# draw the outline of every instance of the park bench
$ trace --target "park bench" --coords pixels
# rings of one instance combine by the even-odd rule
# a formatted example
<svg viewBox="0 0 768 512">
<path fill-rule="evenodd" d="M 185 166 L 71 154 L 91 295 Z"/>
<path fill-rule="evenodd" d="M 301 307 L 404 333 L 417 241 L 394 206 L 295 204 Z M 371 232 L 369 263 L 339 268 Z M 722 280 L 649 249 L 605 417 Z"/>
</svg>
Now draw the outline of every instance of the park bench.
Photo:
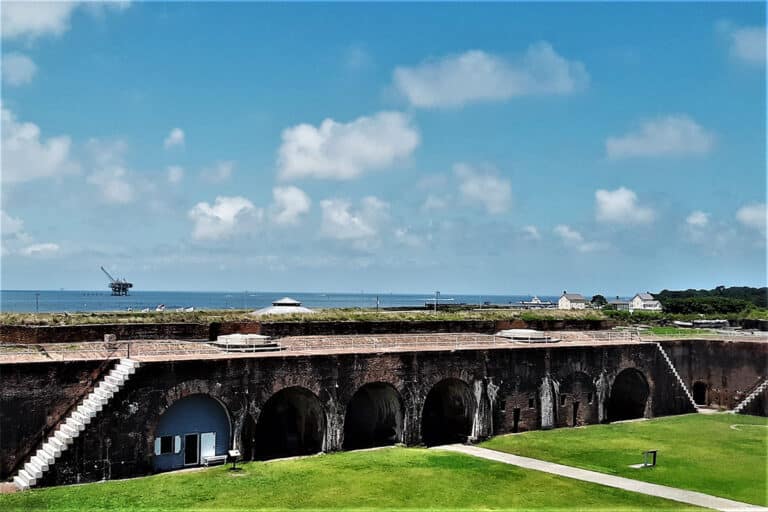
<svg viewBox="0 0 768 512">
<path fill-rule="evenodd" d="M 214 455 L 212 456 L 207 456 L 203 457 L 203 466 L 207 467 L 212 464 L 221 464 L 226 463 L 227 455 Z"/>
</svg>

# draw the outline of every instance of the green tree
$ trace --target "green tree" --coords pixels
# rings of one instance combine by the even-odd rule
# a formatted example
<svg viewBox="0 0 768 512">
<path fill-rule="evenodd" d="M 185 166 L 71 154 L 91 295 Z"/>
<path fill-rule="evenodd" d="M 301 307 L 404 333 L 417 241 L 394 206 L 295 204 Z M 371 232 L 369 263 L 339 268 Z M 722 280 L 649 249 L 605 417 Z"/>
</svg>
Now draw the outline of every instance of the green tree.
<svg viewBox="0 0 768 512">
<path fill-rule="evenodd" d="M 591 301 L 592 305 L 600 307 L 606 306 L 607 302 L 606 298 L 602 295 L 601 294 L 597 294 L 592 297 Z"/>
</svg>

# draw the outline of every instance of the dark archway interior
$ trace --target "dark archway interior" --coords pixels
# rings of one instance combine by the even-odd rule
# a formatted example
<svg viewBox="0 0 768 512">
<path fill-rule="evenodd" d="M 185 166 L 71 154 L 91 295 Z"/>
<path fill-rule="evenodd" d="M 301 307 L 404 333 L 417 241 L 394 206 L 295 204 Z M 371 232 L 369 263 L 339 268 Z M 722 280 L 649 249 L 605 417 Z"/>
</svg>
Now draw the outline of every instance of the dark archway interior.
<svg viewBox="0 0 768 512">
<path fill-rule="evenodd" d="M 256 427 L 256 438 L 255 458 L 260 460 L 317 453 L 322 451 L 326 425 L 324 410 L 320 401 L 311 391 L 298 387 L 284 389 L 272 396 L 265 404 Z"/>
<path fill-rule="evenodd" d="M 253 418 L 250 414 L 246 414 L 241 432 L 241 440 L 240 445 L 241 459 L 245 461 L 253 460 L 255 457 L 255 449 L 257 445 L 256 436 L 256 424 Z"/>
<path fill-rule="evenodd" d="M 706 405 L 707 384 L 700 381 L 696 381 L 693 386 L 693 394 L 694 402 L 698 405 Z"/>
<path fill-rule="evenodd" d="M 422 417 L 422 441 L 428 446 L 465 442 L 471 433 L 474 412 L 476 405 L 470 387 L 463 381 L 456 379 L 447 379 L 438 383 L 430 390 L 425 402 Z"/>
<path fill-rule="evenodd" d="M 347 407 L 344 434 L 344 449 L 357 449 L 396 444 L 402 439 L 403 410 L 402 401 L 398 392 L 391 385 L 384 383 L 371 383 L 363 386 L 355 393 Z"/>
<path fill-rule="evenodd" d="M 649 388 L 646 380 L 642 373 L 634 369 L 626 369 L 619 373 L 615 380 L 612 388 L 608 406 L 608 421 L 619 421 L 644 417 L 646 403 L 649 393 Z"/>
</svg>

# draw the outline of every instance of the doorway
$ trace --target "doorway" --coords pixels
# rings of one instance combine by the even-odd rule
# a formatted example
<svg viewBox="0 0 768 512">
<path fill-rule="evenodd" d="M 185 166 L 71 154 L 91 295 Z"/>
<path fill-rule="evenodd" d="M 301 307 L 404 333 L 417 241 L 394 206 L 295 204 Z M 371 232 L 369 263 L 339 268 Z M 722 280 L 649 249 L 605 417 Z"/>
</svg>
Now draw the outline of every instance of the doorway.
<svg viewBox="0 0 768 512">
<path fill-rule="evenodd" d="M 578 425 L 578 413 L 580 402 L 576 401 L 574 401 L 572 405 L 572 426 L 575 427 Z"/>
<path fill-rule="evenodd" d="M 519 429 L 520 413 L 520 408 L 514 408 L 513 411 L 513 433 L 517 433 Z"/>
<path fill-rule="evenodd" d="M 184 437 L 185 448 L 184 449 L 184 465 L 186 466 L 199 464 L 199 434 L 186 434 Z"/>
</svg>

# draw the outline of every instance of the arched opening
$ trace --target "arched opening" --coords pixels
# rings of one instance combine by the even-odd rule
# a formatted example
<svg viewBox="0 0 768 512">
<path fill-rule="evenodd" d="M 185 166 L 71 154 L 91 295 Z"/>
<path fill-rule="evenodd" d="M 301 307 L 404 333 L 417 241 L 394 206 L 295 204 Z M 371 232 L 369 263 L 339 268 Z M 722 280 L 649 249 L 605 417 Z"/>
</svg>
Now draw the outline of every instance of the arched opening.
<svg viewBox="0 0 768 512">
<path fill-rule="evenodd" d="M 380 382 L 366 384 L 358 389 L 348 404 L 345 418 L 344 439 L 343 448 L 349 450 L 396 444 L 402 439 L 403 417 L 403 407 L 401 397 L 395 388 L 389 384 Z"/>
<path fill-rule="evenodd" d="M 272 396 L 263 407 L 256 426 L 256 441 L 255 458 L 260 460 L 318 453 L 322 451 L 326 425 L 324 408 L 318 397 L 308 390 L 300 387 L 291 387 L 282 390 Z"/>
<path fill-rule="evenodd" d="M 153 464 L 155 471 L 164 471 L 203 464 L 207 458 L 226 455 L 230 442 L 230 422 L 228 413 L 222 404 L 208 395 L 196 394 L 177 400 L 161 416 L 155 431 Z"/>
<path fill-rule="evenodd" d="M 558 425 L 572 427 L 590 424 L 598 422 L 598 402 L 596 396 L 596 388 L 591 378 L 583 372 L 574 372 L 565 378 L 560 386 L 560 400 L 558 416 Z"/>
<path fill-rule="evenodd" d="M 707 383 L 700 381 L 696 381 L 693 386 L 693 397 L 695 404 L 700 405 L 706 405 L 707 401 Z"/>
<path fill-rule="evenodd" d="M 240 440 L 240 444 L 241 460 L 248 461 L 255 459 L 256 439 L 256 424 L 253 418 L 250 414 L 246 414 L 242 426 Z"/>
<path fill-rule="evenodd" d="M 435 384 L 427 395 L 422 414 L 422 440 L 428 446 L 444 444 L 465 442 L 471 433 L 473 418 L 476 406 L 474 397 L 469 386 L 465 382 L 458 379 L 446 379 Z"/>
<path fill-rule="evenodd" d="M 649 395 L 649 387 L 643 374 L 635 369 L 630 368 L 624 370 L 618 374 L 612 386 L 608 406 L 608 421 L 619 421 L 644 417 L 646 402 Z"/>
</svg>

